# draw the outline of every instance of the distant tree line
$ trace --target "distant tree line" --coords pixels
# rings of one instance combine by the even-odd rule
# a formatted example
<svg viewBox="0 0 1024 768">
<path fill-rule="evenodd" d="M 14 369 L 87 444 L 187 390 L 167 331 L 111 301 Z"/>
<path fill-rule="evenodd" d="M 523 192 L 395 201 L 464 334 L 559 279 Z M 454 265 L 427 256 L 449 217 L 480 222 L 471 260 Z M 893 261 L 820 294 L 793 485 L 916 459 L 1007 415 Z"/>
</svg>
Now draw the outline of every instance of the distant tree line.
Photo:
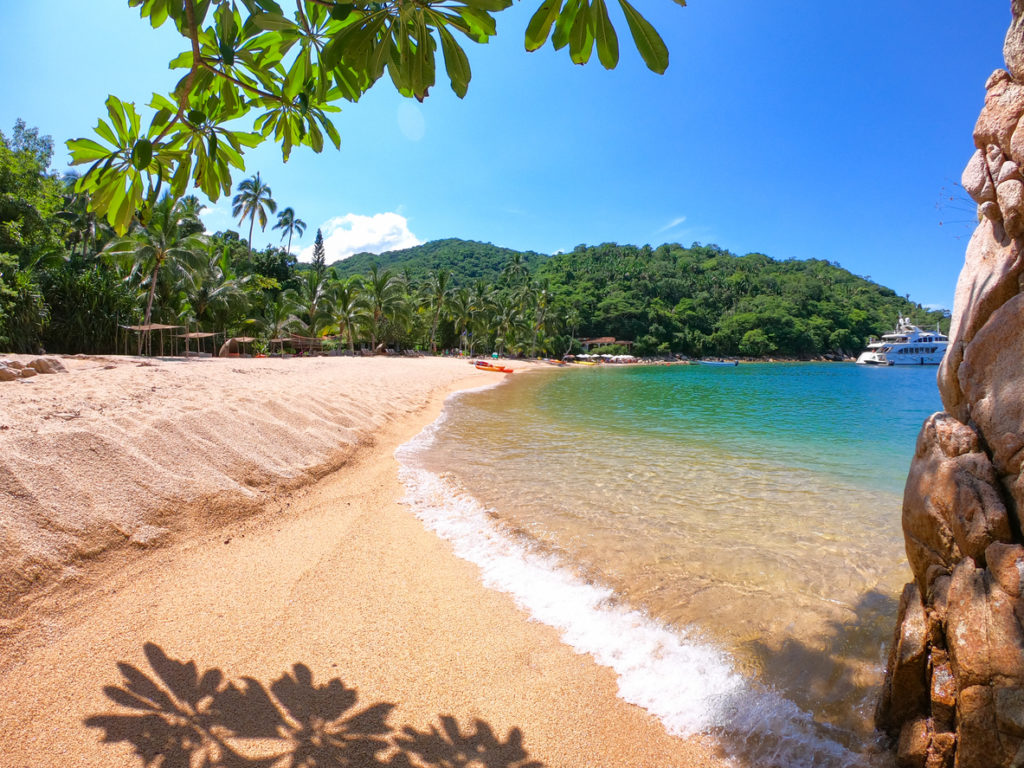
<svg viewBox="0 0 1024 768">
<path fill-rule="evenodd" d="M 605 244 L 594 247 L 580 246 L 547 259 L 537 272 L 553 285 L 555 308 L 578 320 L 579 333 L 584 337 L 609 336 L 636 341 L 636 350 L 645 355 L 676 353 L 691 355 L 803 356 L 842 352 L 850 354 L 860 351 L 869 337 L 892 330 L 899 315 L 909 316 L 918 324 L 932 328 L 939 324 L 948 331 L 948 313 L 927 310 L 885 287 L 851 273 L 832 262 L 820 260 L 778 261 L 758 253 L 736 256 L 717 246 L 694 243 L 688 249 L 674 243 L 653 248 Z"/>
<path fill-rule="evenodd" d="M 269 349 L 270 340 L 296 335 L 320 340 L 328 347 L 350 350 L 421 349 L 545 356 L 579 350 L 579 338 L 607 336 L 635 342 L 634 352 L 643 355 L 805 355 L 857 351 L 870 335 L 888 331 L 901 313 L 929 326 L 943 320 L 942 313 L 928 312 L 883 287 L 824 261 L 776 261 L 757 253 L 738 257 L 713 245 L 638 247 L 609 244 L 548 256 L 452 238 L 378 256 L 362 253 L 328 267 L 322 235 L 318 230 L 312 264 L 298 264 L 289 249 L 307 226 L 290 206 L 278 211 L 271 189 L 258 173 L 238 184 L 232 208 L 244 232 L 205 233 L 198 198 L 162 198 L 120 238 L 93 210 L 89 193 L 75 191 L 75 177 L 51 172 L 52 140 L 18 120 L 10 137 L 0 133 L 0 350 L 20 352 L 111 353 L 124 349 L 124 326 L 157 323 L 230 336 L 253 336 L 256 351 Z M 274 213 L 285 247 L 251 247 L 255 225 L 265 229 Z M 142 350 L 140 339 L 133 339 L 132 353 Z"/>
</svg>

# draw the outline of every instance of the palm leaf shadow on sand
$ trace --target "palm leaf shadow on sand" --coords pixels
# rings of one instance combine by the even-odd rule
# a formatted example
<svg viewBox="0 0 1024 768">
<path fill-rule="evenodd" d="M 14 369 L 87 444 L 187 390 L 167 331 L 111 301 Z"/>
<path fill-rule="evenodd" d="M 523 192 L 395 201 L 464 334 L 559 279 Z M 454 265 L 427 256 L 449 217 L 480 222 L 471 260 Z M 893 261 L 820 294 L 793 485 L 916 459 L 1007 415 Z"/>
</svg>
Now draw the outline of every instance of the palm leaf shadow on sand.
<svg viewBox="0 0 1024 768">
<path fill-rule="evenodd" d="M 880 692 L 881 678 L 892 628 L 896 623 L 898 602 L 892 595 L 876 589 L 870 589 L 862 594 L 845 621 L 830 621 L 815 646 L 789 636 L 773 644 L 757 640 L 749 642 L 745 648 L 766 672 L 768 682 L 786 691 L 786 695 L 806 711 L 814 712 L 817 718 L 837 726 L 830 731 L 831 736 L 847 747 L 881 738 L 874 733 L 873 712 Z"/>
<path fill-rule="evenodd" d="M 424 732 L 406 725 L 399 733 L 387 721 L 395 705 L 383 702 L 359 709 L 356 689 L 346 687 L 338 677 L 317 685 L 309 668 L 299 662 L 268 685 L 248 676 L 232 682 L 217 668 L 201 672 L 194 661 L 182 662 L 170 657 L 157 645 L 149 642 L 143 647 L 151 672 L 120 661 L 121 684 L 104 687 L 104 693 L 118 708 L 116 712 L 87 717 L 84 725 L 103 730 L 103 743 L 128 743 L 146 768 L 447 768 L 543 768 L 543 764 L 529 759 L 520 729 L 512 728 L 505 740 L 496 735 L 489 724 L 479 719 L 464 730 L 452 716 L 440 716 L 440 728 L 431 724 Z"/>
</svg>

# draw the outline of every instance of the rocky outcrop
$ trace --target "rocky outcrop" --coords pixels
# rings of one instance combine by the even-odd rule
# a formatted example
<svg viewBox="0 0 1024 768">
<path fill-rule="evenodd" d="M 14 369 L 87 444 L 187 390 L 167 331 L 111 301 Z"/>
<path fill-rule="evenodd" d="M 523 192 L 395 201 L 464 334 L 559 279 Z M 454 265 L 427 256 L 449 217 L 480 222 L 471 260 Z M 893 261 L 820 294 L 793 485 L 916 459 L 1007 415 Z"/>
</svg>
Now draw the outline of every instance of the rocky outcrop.
<svg viewBox="0 0 1024 768">
<path fill-rule="evenodd" d="M 975 150 L 962 174 L 963 187 L 978 205 L 979 224 L 971 240 L 957 287 L 949 349 L 937 377 L 945 411 L 928 418 L 920 434 L 904 493 L 903 530 L 914 581 L 904 591 L 875 723 L 894 739 L 899 765 L 909 768 L 1015 768 L 1024 767 L 1024 541 L 1020 524 L 1024 501 L 1024 200 L 1024 0 L 1013 0 L 1011 25 L 1003 48 L 1008 70 L 997 70 L 987 81 L 985 102 L 974 130 Z"/>
<path fill-rule="evenodd" d="M 15 360 L 0 360 L 0 382 L 13 381 L 28 379 L 39 374 L 54 374 L 68 371 L 58 359 L 51 357 L 40 357 L 25 363 Z"/>
</svg>

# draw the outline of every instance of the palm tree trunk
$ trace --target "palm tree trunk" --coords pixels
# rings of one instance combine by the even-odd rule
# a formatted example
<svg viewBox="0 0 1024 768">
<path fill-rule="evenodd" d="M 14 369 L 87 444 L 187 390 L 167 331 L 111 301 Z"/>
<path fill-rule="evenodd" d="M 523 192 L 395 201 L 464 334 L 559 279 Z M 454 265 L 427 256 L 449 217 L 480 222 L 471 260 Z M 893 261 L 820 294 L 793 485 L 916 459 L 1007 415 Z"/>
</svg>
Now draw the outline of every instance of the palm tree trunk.
<svg viewBox="0 0 1024 768">
<path fill-rule="evenodd" d="M 148 295 L 145 315 L 143 324 L 147 327 L 150 323 L 152 306 L 155 294 L 157 276 L 160 266 L 160 260 L 158 259 L 151 278 L 151 283 Z M 143 331 L 139 333 L 138 342 L 137 355 L 141 355 L 143 346 L 144 335 L 149 333 L 149 331 Z"/>
<path fill-rule="evenodd" d="M 251 260 L 252 253 L 252 249 L 251 245 L 253 230 L 254 229 L 255 215 L 256 212 L 254 208 L 250 217 L 250 230 L 248 240 L 248 245 L 249 257 Z"/>
<path fill-rule="evenodd" d="M 431 335 L 430 340 L 431 346 L 431 350 L 433 354 L 437 354 L 436 337 L 436 332 L 439 320 L 439 311 L 435 313 L 431 330 Z"/>
<path fill-rule="evenodd" d="M 292 239 L 293 229 L 292 227 L 289 227 L 289 234 L 287 250 L 290 255 L 290 247 Z"/>
</svg>

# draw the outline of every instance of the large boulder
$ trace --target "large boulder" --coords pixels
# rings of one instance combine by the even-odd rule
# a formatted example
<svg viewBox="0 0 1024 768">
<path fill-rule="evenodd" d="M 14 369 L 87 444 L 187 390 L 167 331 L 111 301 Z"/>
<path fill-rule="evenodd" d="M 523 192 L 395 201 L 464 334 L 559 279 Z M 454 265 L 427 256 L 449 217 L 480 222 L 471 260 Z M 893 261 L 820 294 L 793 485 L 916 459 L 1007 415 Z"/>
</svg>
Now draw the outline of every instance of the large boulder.
<svg viewBox="0 0 1024 768">
<path fill-rule="evenodd" d="M 957 284 L 949 347 L 939 370 L 938 381 L 943 404 L 947 412 L 963 422 L 968 420 L 967 410 L 958 376 L 958 370 L 966 347 L 994 312 L 1019 292 L 1019 280 L 1024 269 L 1024 258 L 1019 241 L 1008 236 L 1001 223 L 985 220 L 977 227 L 967 248 L 966 260 Z"/>
<path fill-rule="evenodd" d="M 1014 79 L 1018 81 L 1024 81 L 1024 0 L 1012 0 L 1012 20 L 1004 41 L 1003 54 L 1007 68 Z"/>
<path fill-rule="evenodd" d="M 968 248 L 956 292 L 950 343 L 937 380 L 946 413 L 930 416 L 921 431 L 904 493 L 903 519 L 906 549 L 916 582 L 905 590 L 877 715 L 877 726 L 895 739 L 897 765 L 911 768 L 1024 768 L 1024 537 L 1020 525 L 1024 502 L 1024 204 L 1024 0 L 1012 0 L 1013 19 L 1004 48 L 1008 69 L 995 72 L 987 81 L 985 104 L 975 128 L 976 150 L 961 176 L 964 188 L 978 204 L 981 217 Z M 922 702 L 922 678 L 928 698 Z"/>
<path fill-rule="evenodd" d="M 926 616 L 920 593 L 914 583 L 905 585 L 900 601 L 896 633 L 890 649 L 888 668 L 890 672 L 885 681 L 883 693 L 876 711 L 876 725 L 894 736 L 902 731 L 904 725 L 918 716 L 927 714 L 930 695 L 927 671 L 928 660 L 927 627 Z"/>
<path fill-rule="evenodd" d="M 1017 599 L 1024 595 L 1024 546 L 1014 544 L 992 543 L 986 551 L 986 559 L 989 572 L 1002 591 L 1012 598 Z"/>
<path fill-rule="evenodd" d="M 965 555 L 984 565 L 986 548 L 994 542 L 1011 542 L 1011 528 L 1008 514 L 998 487 L 998 477 L 987 455 L 982 451 L 978 435 L 972 428 L 943 413 L 936 413 L 927 420 L 919 435 L 904 494 L 902 522 L 908 558 L 920 592 L 934 602 L 933 583 L 940 576 L 949 574 Z"/>
<path fill-rule="evenodd" d="M 973 155 L 962 173 L 961 184 L 974 201 L 980 204 L 987 202 L 994 202 L 996 198 L 995 183 L 989 171 L 984 151 L 979 148 Z M 1024 142 L 1024 130 L 1015 131 L 1014 136 L 1021 135 L 1021 141 Z"/>
<path fill-rule="evenodd" d="M 991 315 L 989 321 L 964 349 L 964 360 L 958 371 L 958 381 L 965 398 L 969 417 L 977 426 L 992 456 L 993 463 L 1010 493 L 1018 520 L 1024 508 L 1024 398 L 1024 295 L 1017 295 L 1010 299 Z"/>
<path fill-rule="evenodd" d="M 1013 80 L 1010 74 L 1004 70 L 996 70 L 990 77 L 986 85 L 986 93 L 984 106 L 975 125 L 974 134 L 975 143 L 978 148 L 983 148 L 989 145 L 999 146 L 1006 154 L 1010 155 L 1011 137 L 1024 111 L 1024 88 Z"/>
<path fill-rule="evenodd" d="M 53 357 L 41 357 L 28 362 L 27 367 L 34 369 L 37 373 L 44 374 L 53 374 L 67 372 L 65 366 L 57 359 Z"/>
<path fill-rule="evenodd" d="M 976 425 L 991 452 L 996 469 L 1003 475 L 1018 475 L 1024 460 L 1024 295 L 1019 294 L 1009 299 L 993 312 L 986 323 L 965 347 L 963 361 L 958 370 L 958 380 L 966 401 L 968 418 Z"/>
<path fill-rule="evenodd" d="M 972 559 L 966 557 L 955 568 L 949 593 L 946 637 L 952 669 L 959 691 L 975 686 L 991 685 L 996 682 L 1024 685 L 1024 629 L 1014 611 L 1016 601 L 1006 594 L 990 576 L 986 569 L 976 567 Z"/>
</svg>

